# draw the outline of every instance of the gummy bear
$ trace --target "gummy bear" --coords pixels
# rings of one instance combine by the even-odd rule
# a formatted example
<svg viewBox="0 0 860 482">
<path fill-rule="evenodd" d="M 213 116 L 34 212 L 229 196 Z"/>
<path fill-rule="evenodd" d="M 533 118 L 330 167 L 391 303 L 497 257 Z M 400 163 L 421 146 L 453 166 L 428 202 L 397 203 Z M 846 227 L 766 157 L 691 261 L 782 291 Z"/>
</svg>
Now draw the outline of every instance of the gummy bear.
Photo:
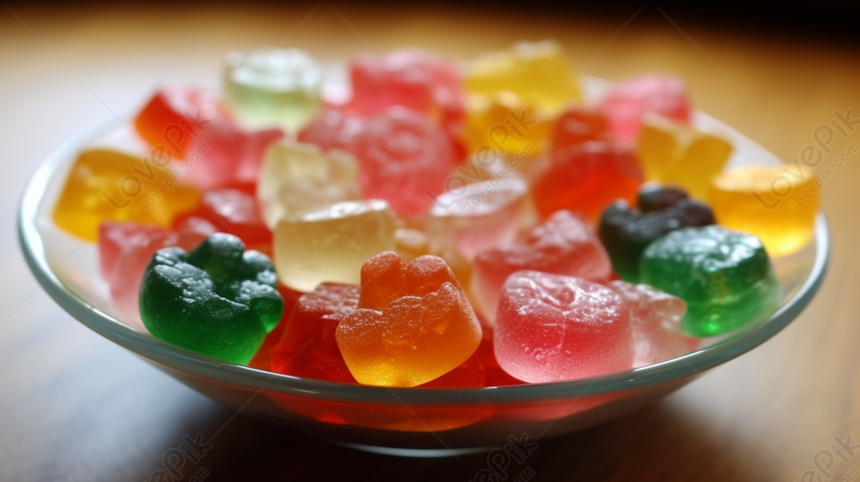
<svg viewBox="0 0 860 482">
<path fill-rule="evenodd" d="M 684 82 L 679 78 L 670 74 L 646 74 L 621 81 L 612 86 L 599 101 L 599 107 L 607 114 L 612 131 L 618 140 L 631 141 L 636 139 L 646 114 L 654 114 L 683 123 L 689 123 L 691 116 L 691 110 L 689 98 Z"/>
<path fill-rule="evenodd" d="M 422 385 L 451 371 L 471 357 L 481 341 L 481 327 L 460 285 L 443 259 L 433 256 L 421 256 L 405 266 L 395 252 L 386 252 L 373 257 L 361 269 L 361 290 L 358 310 L 347 315 L 339 324 L 336 333 L 338 345 L 350 371 L 359 383 L 385 386 L 408 387 Z"/>
<path fill-rule="evenodd" d="M 191 147 L 197 137 L 211 124 L 217 122 L 230 122 L 230 116 L 220 107 L 221 103 L 218 98 L 205 90 L 189 86 L 169 84 L 159 89 L 134 119 L 135 130 L 150 145 L 156 147 L 177 159 L 185 159 L 192 151 Z M 161 157 L 155 150 L 154 155 Z"/>
<path fill-rule="evenodd" d="M 283 140 L 270 146 L 264 158 L 260 174 L 256 193 L 267 225 L 273 229 L 282 217 L 295 215 L 324 208 L 334 203 L 361 199 L 357 178 L 358 168 L 357 162 L 351 154 L 336 149 L 323 153 L 319 146 L 287 140 Z"/>
<path fill-rule="evenodd" d="M 722 225 L 730 229 L 741 230 L 760 238 L 768 252 L 772 256 L 784 256 L 795 252 L 807 245 L 813 239 L 815 220 L 820 202 L 820 188 L 817 175 L 809 169 L 780 167 L 746 166 L 718 174 L 713 180 L 708 198 Z"/>
<path fill-rule="evenodd" d="M 218 231 L 228 233 L 239 237 L 248 247 L 263 251 L 268 250 L 272 242 L 272 233 L 264 223 L 255 197 L 251 194 L 238 189 L 219 189 L 205 192 L 201 199 L 201 204 L 197 209 L 179 217 L 176 221 L 181 222 L 190 217 L 196 217 L 206 220 L 216 227 Z"/>
<path fill-rule="evenodd" d="M 212 189 L 244 183 L 256 183 L 260 163 L 265 150 L 272 141 L 284 135 L 279 128 L 251 131 L 247 131 L 239 126 L 225 113 L 220 109 L 216 98 L 202 89 L 184 86 L 170 85 L 159 90 L 135 118 L 135 129 L 153 149 L 153 156 L 160 159 L 173 157 L 183 162 L 174 164 L 174 174 L 205 189 Z"/>
<path fill-rule="evenodd" d="M 139 312 L 138 303 L 139 286 L 144 272 L 150 260 L 159 249 L 171 247 L 178 247 L 189 251 L 218 230 L 206 220 L 191 217 L 179 223 L 175 230 L 165 230 L 154 226 L 106 221 L 100 225 L 98 245 L 100 272 L 110 288 L 111 297 L 119 308 L 129 315 L 137 316 Z"/>
<path fill-rule="evenodd" d="M 350 383 L 356 383 L 342 356 L 335 337 L 335 332 L 340 321 L 350 313 L 357 309 L 359 294 L 359 286 L 331 283 L 322 283 L 311 292 L 301 295 L 288 319 L 285 323 L 283 334 L 272 355 L 271 370 L 283 374 L 316 379 Z"/>
<path fill-rule="evenodd" d="M 260 47 L 247 50 L 234 50 L 228 53 L 225 61 L 224 84 L 225 98 L 243 124 L 252 127 L 278 126 L 287 132 L 295 133 L 312 119 L 319 109 L 322 74 L 314 59 L 303 50 Z"/>
<path fill-rule="evenodd" d="M 561 48 L 557 43 L 548 40 L 539 42 L 517 42 L 508 50 L 485 53 L 471 62 L 465 73 L 466 90 L 469 95 L 492 95 L 500 91 L 508 91 L 519 97 L 525 103 L 535 108 L 558 114 L 568 105 L 581 100 L 581 93 L 574 79 L 574 75 Z"/>
<path fill-rule="evenodd" d="M 675 184 L 683 187 L 694 197 L 705 199 L 713 177 L 721 171 L 732 152 L 732 144 L 715 135 L 699 131 L 689 126 L 657 117 L 648 117 L 645 121 L 638 139 L 637 150 L 647 180 L 668 184 Z"/>
<path fill-rule="evenodd" d="M 609 122 L 605 114 L 598 109 L 586 107 L 575 107 L 567 109 L 556 122 L 552 137 L 552 151 L 560 151 L 592 141 L 608 142 L 612 140 L 612 136 L 609 126 Z"/>
<path fill-rule="evenodd" d="M 715 224 L 714 216 L 709 207 L 700 201 L 689 199 L 686 192 L 678 188 L 654 186 L 645 184 L 638 197 L 639 209 L 631 208 L 626 201 L 619 201 L 606 208 L 601 217 L 599 227 L 599 236 L 610 257 L 614 269 L 624 280 L 636 283 L 639 278 L 639 265 L 642 253 L 651 242 L 671 231 L 685 227 L 698 227 Z"/>
<path fill-rule="evenodd" d="M 356 114 L 343 109 L 331 108 L 326 108 L 303 129 L 299 133 L 297 138 L 300 142 L 318 145 L 325 151 L 335 148 L 350 152 L 354 151 L 356 137 L 362 130 L 366 120 Z"/>
<path fill-rule="evenodd" d="M 632 368 L 634 354 L 631 345 L 633 341 L 629 308 L 621 297 L 608 287 L 579 278 L 532 271 L 521 271 L 509 276 L 502 290 L 495 330 L 495 353 L 500 366 L 513 377 L 531 383 L 541 383 L 595 377 Z"/>
<path fill-rule="evenodd" d="M 249 131 L 227 122 L 213 122 L 191 143 L 191 153 L 182 163 L 181 173 L 190 181 L 207 190 L 256 183 L 259 175 L 260 165 L 266 149 L 276 140 L 284 136 L 284 132 L 277 128 Z"/>
<path fill-rule="evenodd" d="M 650 244 L 643 253 L 640 265 L 640 280 L 662 291 L 683 298 L 689 309 L 682 321 L 682 328 L 686 334 L 699 337 L 718 335 L 738 328 L 774 306 L 779 296 L 779 284 L 767 253 L 760 240 L 753 236 L 713 225 L 697 228 L 683 228 L 669 233 Z"/>
<path fill-rule="evenodd" d="M 681 299 L 657 290 L 647 285 L 629 283 L 618 280 L 610 282 L 609 287 L 619 295 L 629 307 L 631 324 L 634 341 L 634 353 L 633 368 L 636 368 L 662 362 L 687 353 L 689 349 L 688 342 L 681 329 L 681 321 L 686 311 L 686 303 Z"/>
<path fill-rule="evenodd" d="M 521 213 L 525 206 L 524 197 L 528 190 L 527 184 L 521 179 L 512 177 L 508 179 L 483 181 L 445 192 L 436 199 L 427 222 L 427 233 L 431 250 L 438 252 L 445 248 L 454 247 L 468 259 L 472 259 L 479 252 L 498 245 L 507 244 L 513 241 L 518 231 Z"/>
<path fill-rule="evenodd" d="M 312 291 L 318 284 L 328 281 L 358 285 L 360 268 L 368 259 L 377 254 L 394 248 L 395 217 L 385 201 L 371 200 L 355 202 L 341 202 L 320 210 L 307 213 L 291 218 L 282 218 L 276 227 L 274 238 L 274 258 L 280 279 L 286 286 L 302 292 Z"/>
<path fill-rule="evenodd" d="M 522 171 L 527 171 L 533 161 L 530 158 L 545 152 L 552 131 L 554 119 L 545 111 L 539 111 L 538 107 L 527 104 L 519 97 L 508 91 L 501 91 L 490 95 L 473 95 L 468 98 L 465 135 L 468 146 L 472 151 L 491 149 L 508 158 L 522 159 L 517 167 Z"/>
<path fill-rule="evenodd" d="M 377 54 L 366 54 L 355 57 L 350 64 L 350 73 L 353 95 L 350 107 L 365 116 L 375 116 L 381 114 L 390 107 L 399 106 L 428 115 L 447 127 L 455 131 L 462 120 L 464 108 L 464 96 L 460 71 L 453 62 L 426 51 L 410 49 L 405 49 L 388 53 L 384 57 Z"/>
<path fill-rule="evenodd" d="M 550 166 L 534 183 L 533 187 L 535 207 L 542 216 L 549 216 L 557 210 L 566 209 L 580 213 L 590 219 L 595 219 L 607 205 L 619 198 L 632 203 L 635 199 L 636 193 L 643 180 L 636 155 L 621 144 L 597 142 L 588 142 L 580 146 L 553 153 Z"/>
<path fill-rule="evenodd" d="M 199 196 L 196 189 L 176 179 L 173 173 L 151 159 L 142 159 L 108 149 L 93 149 L 83 151 L 72 166 L 53 211 L 53 220 L 60 228 L 77 237 L 90 241 L 96 241 L 98 227 L 102 221 L 133 222 L 169 228 L 177 215 L 195 208 L 199 202 Z"/>
<path fill-rule="evenodd" d="M 492 323 L 495 318 L 500 292 L 505 281 L 512 273 L 522 270 L 531 270 L 578 277 L 596 281 L 605 281 L 611 274 L 610 260 L 592 227 L 569 211 L 559 211 L 554 214 L 542 225 L 534 228 L 514 244 L 487 249 L 476 256 L 474 260 L 474 276 L 472 288 L 478 300 L 478 305 L 483 315 Z"/>
<path fill-rule="evenodd" d="M 273 371 L 272 362 L 272 357 L 277 346 L 281 340 L 290 316 L 302 293 L 290 289 L 278 283 L 277 288 L 284 302 L 284 311 L 280 321 L 273 330 L 266 335 L 263 343 L 248 365 L 251 368 Z"/>
<path fill-rule="evenodd" d="M 141 284 L 139 301 L 141 317 L 146 327 L 156 338 L 189 350 L 231 363 L 244 364 L 249 362 L 262 344 L 267 333 L 273 330 L 280 320 L 284 307 L 283 299 L 275 288 L 277 280 L 272 263 L 264 254 L 251 250 L 245 251 L 245 246 L 238 237 L 216 232 L 188 254 L 180 248 L 167 248 L 158 251 L 147 266 Z"/>
<path fill-rule="evenodd" d="M 364 199 L 386 199 L 397 214 L 409 217 L 419 217 L 425 215 L 433 201 L 427 191 L 442 192 L 444 183 L 457 165 L 452 146 L 445 133 L 423 116 L 400 108 L 394 108 L 368 121 L 366 127 L 357 135 L 354 152 L 360 164 L 359 179 Z"/>
</svg>

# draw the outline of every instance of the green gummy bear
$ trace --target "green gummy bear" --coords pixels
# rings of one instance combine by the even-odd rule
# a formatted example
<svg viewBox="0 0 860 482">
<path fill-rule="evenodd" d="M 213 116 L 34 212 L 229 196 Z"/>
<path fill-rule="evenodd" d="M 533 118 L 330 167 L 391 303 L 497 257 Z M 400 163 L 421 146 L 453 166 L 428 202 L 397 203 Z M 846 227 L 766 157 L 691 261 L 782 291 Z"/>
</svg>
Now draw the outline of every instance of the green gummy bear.
<svg viewBox="0 0 860 482">
<path fill-rule="evenodd" d="M 160 250 L 153 256 L 144 273 L 139 294 L 141 319 L 152 335 L 166 342 L 231 363 L 246 364 L 251 360 L 263 342 L 265 337 L 280 321 L 284 308 L 283 299 L 276 289 L 277 279 L 272 261 L 263 254 L 253 250 L 245 251 L 245 244 L 238 238 L 229 234 L 217 233 L 210 236 L 200 245 L 188 253 L 179 248 L 168 248 Z"/>
<path fill-rule="evenodd" d="M 704 337 L 718 335 L 738 328 L 776 305 L 779 297 L 779 284 L 765 248 L 757 237 L 732 231 L 713 225 L 699 228 L 685 228 L 671 232 L 649 244 L 640 261 L 641 282 L 683 299 L 688 305 L 688 310 L 682 322 L 683 331 L 691 336 Z"/>
</svg>

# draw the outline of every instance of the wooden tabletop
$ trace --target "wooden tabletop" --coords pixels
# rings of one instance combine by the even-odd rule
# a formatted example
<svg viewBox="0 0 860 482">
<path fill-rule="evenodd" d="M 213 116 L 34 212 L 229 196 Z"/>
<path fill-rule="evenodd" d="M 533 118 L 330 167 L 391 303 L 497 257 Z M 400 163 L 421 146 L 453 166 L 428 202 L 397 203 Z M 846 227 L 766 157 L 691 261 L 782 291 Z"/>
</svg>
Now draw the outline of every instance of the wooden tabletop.
<svg viewBox="0 0 860 482">
<path fill-rule="evenodd" d="M 774 36 L 752 30 L 691 25 L 649 7 L 625 25 L 636 9 L 594 18 L 483 9 L 458 10 L 305 6 L 284 9 L 236 8 L 220 7 L 16 7 L 0 10 L 0 141 L 3 172 L 0 179 L 2 281 L 0 359 L 0 480 L 143 481 L 162 467 L 165 452 L 181 443 L 184 434 L 211 434 L 231 418 L 233 412 L 182 385 L 77 323 L 46 295 L 25 266 L 14 233 L 15 211 L 23 186 L 38 164 L 62 141 L 88 124 L 134 109 L 161 80 L 188 81 L 218 87 L 220 63 L 227 49 L 267 44 L 301 47 L 323 60 L 344 58 L 358 51 L 384 51 L 400 45 L 425 46 L 461 59 L 523 39 L 557 38 L 583 73 L 614 79 L 645 70 L 670 70 L 687 79 L 697 107 L 732 125 L 787 161 L 812 142 L 816 127 L 849 110 L 860 117 L 860 50 L 843 42 Z M 860 295 L 860 258 L 856 255 L 860 222 L 860 156 L 855 156 L 826 182 L 823 205 L 833 233 L 833 262 L 824 286 L 806 311 L 781 333 L 754 351 L 722 366 L 652 406 L 596 428 L 543 442 L 528 462 L 536 480 L 860 480 L 860 447 L 839 448 L 860 442 Z M 481 455 L 444 459 L 407 459 L 360 453 L 240 416 L 227 423 L 203 461 L 180 469 L 181 480 L 328 480 L 368 474 L 383 480 L 470 480 L 487 463 Z M 836 136 L 824 165 L 860 138 L 860 124 L 846 139 Z"/>
</svg>

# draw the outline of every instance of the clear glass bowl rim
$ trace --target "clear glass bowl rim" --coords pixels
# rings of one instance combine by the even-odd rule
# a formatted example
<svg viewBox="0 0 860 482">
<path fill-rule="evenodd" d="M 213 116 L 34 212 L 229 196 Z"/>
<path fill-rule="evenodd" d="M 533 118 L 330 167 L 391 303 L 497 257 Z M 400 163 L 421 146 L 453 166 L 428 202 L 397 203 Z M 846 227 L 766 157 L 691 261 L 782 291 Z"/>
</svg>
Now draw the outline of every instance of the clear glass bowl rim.
<svg viewBox="0 0 860 482">
<path fill-rule="evenodd" d="M 702 349 L 661 363 L 629 371 L 610 374 L 588 379 L 539 384 L 465 389 L 427 389 L 375 387 L 314 380 L 279 374 L 223 362 L 167 344 L 133 328 L 97 309 L 65 286 L 51 269 L 45 255 L 43 239 L 37 227 L 37 218 L 43 196 L 56 169 L 97 134 L 119 125 L 119 118 L 111 117 L 71 137 L 49 156 L 34 173 L 21 198 L 17 224 L 19 241 L 27 264 L 42 287 L 64 310 L 93 331 L 142 357 L 174 370 L 215 382 L 251 390 L 310 398 L 380 404 L 414 404 L 427 406 L 543 402 L 619 392 L 646 390 L 690 378 L 750 351 L 772 337 L 799 315 L 812 299 L 822 283 L 830 261 L 830 238 L 826 218 L 822 213 L 817 216 L 815 228 L 815 258 L 811 271 L 794 296 L 758 326 Z"/>
</svg>

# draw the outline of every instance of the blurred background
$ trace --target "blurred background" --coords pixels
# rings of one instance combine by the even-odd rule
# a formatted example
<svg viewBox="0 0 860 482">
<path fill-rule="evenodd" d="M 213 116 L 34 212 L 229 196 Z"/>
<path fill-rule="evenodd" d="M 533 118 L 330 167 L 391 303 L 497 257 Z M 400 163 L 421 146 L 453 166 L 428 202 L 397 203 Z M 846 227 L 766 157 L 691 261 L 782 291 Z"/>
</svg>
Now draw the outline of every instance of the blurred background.
<svg viewBox="0 0 860 482">
<path fill-rule="evenodd" d="M 201 396 L 75 322 L 47 297 L 24 264 L 14 232 L 15 212 L 23 187 L 40 162 L 65 139 L 94 122 L 135 110 L 164 81 L 191 82 L 219 89 L 223 56 L 230 49 L 266 45 L 303 48 L 322 61 L 348 58 L 358 52 L 418 45 L 461 60 L 523 40 L 557 39 L 581 73 L 614 80 L 646 70 L 671 70 L 687 80 L 696 107 L 720 119 L 788 161 L 813 142 L 812 129 L 849 109 L 860 118 L 860 5 L 832 0 L 815 2 L 739 1 L 699 7 L 677 2 L 650 4 L 605 1 L 559 8 L 549 2 L 446 2 L 414 5 L 341 3 L 329 4 L 174 3 L 65 5 L 34 2 L 5 4 L 0 11 L 0 163 L 0 259 L 2 266 L 0 309 L 0 480 L 149 480 L 167 450 L 180 444 L 184 435 L 219 431 L 210 453 L 197 465 L 183 467 L 176 480 L 340 479 L 365 473 L 382 480 L 470 480 L 486 463 L 485 456 L 412 460 L 356 452 L 245 418 Z M 536 472 L 532 480 L 796 480 L 811 469 L 827 480 L 860 480 L 860 446 L 834 459 L 836 437 L 860 439 L 860 329 L 857 291 L 860 262 L 855 249 L 860 222 L 860 158 L 846 164 L 825 186 L 823 205 L 833 232 L 833 263 L 823 289 L 804 314 L 766 345 L 713 371 L 655 405 L 602 426 L 544 442 L 526 464 Z M 860 127 L 831 146 L 837 153 L 860 139 Z"/>
</svg>

